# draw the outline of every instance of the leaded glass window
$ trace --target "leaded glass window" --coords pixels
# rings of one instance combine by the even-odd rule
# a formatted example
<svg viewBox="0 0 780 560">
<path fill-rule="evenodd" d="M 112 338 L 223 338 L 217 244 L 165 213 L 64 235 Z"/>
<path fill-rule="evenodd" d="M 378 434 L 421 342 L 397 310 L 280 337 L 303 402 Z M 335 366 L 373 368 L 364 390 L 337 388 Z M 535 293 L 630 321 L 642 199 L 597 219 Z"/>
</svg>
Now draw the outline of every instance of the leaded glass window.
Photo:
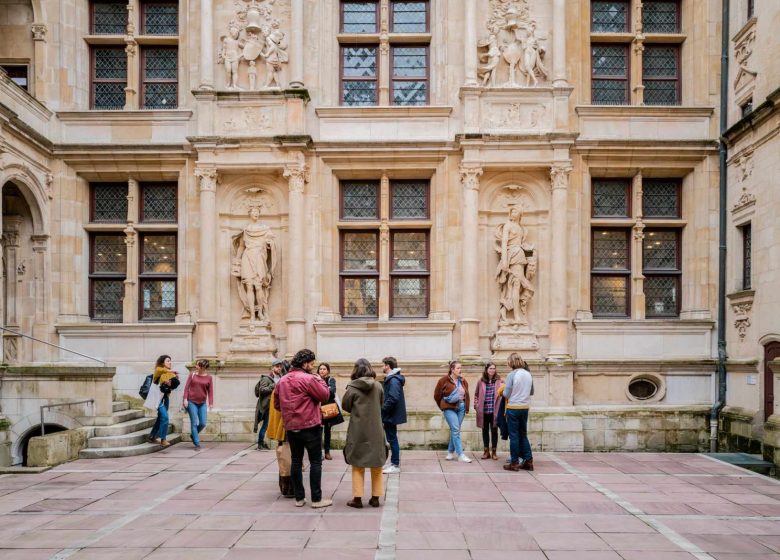
<svg viewBox="0 0 780 560">
<path fill-rule="evenodd" d="M 391 311 L 392 317 L 423 317 L 428 315 L 428 231 L 396 231 L 392 234 L 391 253 L 391 272 L 392 278 Z"/>
<path fill-rule="evenodd" d="M 428 277 L 403 277 L 405 278 L 394 277 L 392 280 L 392 316 L 397 318 L 412 317 L 427 317 L 428 313 Z"/>
<path fill-rule="evenodd" d="M 141 184 L 142 196 L 142 206 L 141 221 L 146 222 L 170 222 L 175 223 L 177 219 L 177 187 L 176 183 L 163 183 L 159 184 Z"/>
<path fill-rule="evenodd" d="M 596 105 L 620 105 L 629 103 L 628 74 L 628 47 L 623 45 L 592 45 L 592 103 Z"/>
<path fill-rule="evenodd" d="M 143 279 L 141 282 L 141 304 L 142 308 L 141 319 L 148 321 L 162 321 L 169 322 L 175 320 L 176 310 L 176 280 L 149 280 Z"/>
<path fill-rule="evenodd" d="M 341 215 L 343 219 L 377 219 L 379 216 L 379 184 L 375 182 L 348 181 L 350 182 L 342 182 L 342 210 Z"/>
<path fill-rule="evenodd" d="M 127 83 L 127 56 L 123 47 L 92 47 L 92 108 L 102 110 L 122 110 L 125 104 L 125 90 Z"/>
<path fill-rule="evenodd" d="M 342 32 L 347 33 L 377 33 L 378 9 L 378 2 L 374 1 L 342 1 L 341 5 L 342 11 Z"/>
<path fill-rule="evenodd" d="M 124 280 L 120 279 L 112 280 L 96 280 L 91 280 L 91 310 L 90 317 L 93 321 L 106 322 L 122 322 L 123 316 Z"/>
<path fill-rule="evenodd" d="M 377 48 L 373 46 L 342 47 L 342 105 L 356 106 L 377 105 Z"/>
<path fill-rule="evenodd" d="M 647 276 L 644 281 L 644 289 L 646 304 L 646 318 L 663 317 L 674 317 L 679 315 L 679 277 L 675 276 Z"/>
<path fill-rule="evenodd" d="M 742 232 L 743 250 L 742 258 L 743 262 L 742 271 L 743 278 L 742 287 L 743 290 L 750 290 L 752 287 L 752 224 L 747 224 L 741 228 Z"/>
<path fill-rule="evenodd" d="M 611 316 L 624 317 L 628 316 L 628 293 L 629 280 L 628 276 L 608 276 L 600 275 L 591 277 L 592 311 L 595 316 L 600 317 Z"/>
<path fill-rule="evenodd" d="M 627 218 L 630 214 L 630 181 L 626 180 L 601 180 L 597 179 L 592 182 L 593 190 L 593 198 L 592 217 L 618 217 Z"/>
<path fill-rule="evenodd" d="M 90 222 L 126 223 L 128 219 L 128 183 L 93 183 L 90 185 L 92 198 L 91 205 Z"/>
<path fill-rule="evenodd" d="M 644 250 L 643 249 L 644 257 L 643 261 L 645 270 L 675 270 L 679 268 L 679 262 L 678 231 L 674 230 L 655 230 L 653 231 L 646 231 L 643 244 Z"/>
<path fill-rule="evenodd" d="M 407 1 L 392 1 L 392 33 L 424 33 L 428 31 L 427 13 L 428 7 L 428 2 L 422 1 L 413 2 Z"/>
<path fill-rule="evenodd" d="M 629 27 L 628 23 L 629 3 L 627 0 L 593 0 L 591 3 L 591 28 L 592 32 L 616 33 L 629 32 Z"/>
<path fill-rule="evenodd" d="M 592 268 L 595 270 L 620 270 L 627 271 L 629 268 L 629 252 L 628 231 L 621 229 L 606 229 L 604 230 L 594 230 L 592 237 L 592 257 L 593 263 Z"/>
<path fill-rule="evenodd" d="M 176 47 L 148 47 L 143 49 L 143 85 L 143 109 L 173 109 L 177 108 L 178 51 Z"/>
<path fill-rule="evenodd" d="M 378 315 L 378 278 L 360 278 L 346 277 L 342 279 L 342 312 L 344 317 L 349 318 L 367 317 L 374 318 Z"/>
<path fill-rule="evenodd" d="M 392 48 L 392 65 L 393 71 L 392 90 L 392 101 L 394 105 L 426 105 L 428 97 L 428 48 L 424 46 L 405 46 Z"/>
<path fill-rule="evenodd" d="M 423 219 L 428 217 L 428 181 L 395 181 L 391 183 L 391 218 L 396 219 Z"/>
<path fill-rule="evenodd" d="M 646 45 L 643 55 L 643 70 L 644 102 L 648 105 L 676 105 L 680 103 L 679 92 L 679 47 L 675 45 Z"/>
<path fill-rule="evenodd" d="M 142 3 L 142 33 L 146 35 L 161 35 L 170 36 L 178 34 L 178 2 L 147 0 Z"/>
<path fill-rule="evenodd" d="M 91 3 L 91 33 L 102 35 L 106 34 L 113 35 L 125 35 L 127 31 L 128 15 L 127 2 L 123 0 L 93 0 Z"/>
<path fill-rule="evenodd" d="M 755 13 L 755 0 L 747 0 L 747 18 L 750 19 L 754 17 Z"/>
<path fill-rule="evenodd" d="M 105 273 L 125 276 L 127 268 L 127 253 L 124 235 L 96 235 L 93 237 L 92 272 L 96 274 Z"/>
<path fill-rule="evenodd" d="M 677 33 L 680 31 L 679 18 L 679 3 L 675 0 L 643 0 L 642 9 L 643 32 L 648 33 Z"/>
<path fill-rule="evenodd" d="M 144 235 L 142 245 L 142 261 L 141 274 L 176 274 L 176 235 L 167 235 L 155 234 L 153 235 Z"/>
<path fill-rule="evenodd" d="M 399 231 L 393 233 L 392 266 L 391 270 L 394 272 L 413 271 L 427 271 L 427 256 L 428 249 L 427 242 L 427 232 L 420 231 L 420 232 Z"/>
<path fill-rule="evenodd" d="M 680 182 L 677 180 L 649 179 L 644 179 L 642 196 L 643 202 L 643 216 L 649 218 L 658 218 L 665 217 L 678 218 L 681 216 L 680 211 Z"/>
<path fill-rule="evenodd" d="M 377 236 L 375 232 L 345 232 L 343 235 L 343 255 L 342 259 L 344 271 L 378 271 L 378 264 L 377 266 L 378 256 Z"/>
</svg>

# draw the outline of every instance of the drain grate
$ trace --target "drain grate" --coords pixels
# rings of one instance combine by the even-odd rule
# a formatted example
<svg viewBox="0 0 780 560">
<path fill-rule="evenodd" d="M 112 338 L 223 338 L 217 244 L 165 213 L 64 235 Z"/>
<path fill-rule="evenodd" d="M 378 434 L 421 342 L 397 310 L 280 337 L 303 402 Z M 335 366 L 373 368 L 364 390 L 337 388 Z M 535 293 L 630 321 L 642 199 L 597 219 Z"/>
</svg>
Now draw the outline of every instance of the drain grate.
<svg viewBox="0 0 780 560">
<path fill-rule="evenodd" d="M 764 460 L 762 456 L 745 453 L 708 453 L 707 456 L 763 475 L 771 476 L 775 476 L 775 466 L 772 462 Z"/>
</svg>

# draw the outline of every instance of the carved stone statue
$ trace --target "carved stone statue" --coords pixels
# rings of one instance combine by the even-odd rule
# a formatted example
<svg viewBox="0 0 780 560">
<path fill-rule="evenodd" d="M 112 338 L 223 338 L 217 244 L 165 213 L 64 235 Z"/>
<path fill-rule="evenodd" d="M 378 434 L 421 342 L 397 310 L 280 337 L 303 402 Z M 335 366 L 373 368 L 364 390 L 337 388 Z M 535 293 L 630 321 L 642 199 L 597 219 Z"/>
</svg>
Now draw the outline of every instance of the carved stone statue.
<svg viewBox="0 0 780 560">
<path fill-rule="evenodd" d="M 229 34 L 220 37 L 221 48 L 218 57 L 218 64 L 224 64 L 226 78 L 226 82 L 228 89 L 240 89 L 238 85 L 239 70 L 239 66 L 245 41 L 240 39 L 240 34 L 241 30 L 239 26 L 235 21 L 231 21 L 229 25 Z"/>
<path fill-rule="evenodd" d="M 279 77 L 282 68 L 282 64 L 288 62 L 287 43 L 285 33 L 279 29 L 279 22 L 275 19 L 271 24 L 270 28 L 266 27 L 264 30 L 265 38 L 265 50 L 259 55 L 265 60 L 267 72 L 264 87 L 269 88 L 275 87 L 278 88 L 282 87 Z"/>
<path fill-rule="evenodd" d="M 257 321 L 263 323 L 268 322 L 268 307 L 271 285 L 277 260 L 277 251 L 275 239 L 275 235 L 267 225 L 259 223 L 260 209 L 253 205 L 249 210 L 249 216 L 251 223 L 246 226 L 242 232 L 234 237 L 232 245 L 234 250 L 231 271 L 231 275 L 237 278 L 239 296 L 244 308 L 243 318 L 249 318 L 251 323 Z"/>
<path fill-rule="evenodd" d="M 509 218 L 505 223 L 498 226 L 495 231 L 495 249 L 499 256 L 499 261 L 496 271 L 496 277 L 500 290 L 500 314 L 499 325 L 527 325 L 527 304 L 534 294 L 534 289 L 531 282 L 536 273 L 536 258 L 535 247 L 526 241 L 527 232 L 521 224 L 522 210 L 517 206 L 512 206 L 509 211 Z"/>
<path fill-rule="evenodd" d="M 542 57 L 545 51 L 540 45 L 538 40 L 535 35 L 536 23 L 532 20 L 529 25 L 528 35 L 523 42 L 523 62 L 520 70 L 526 75 L 526 86 L 530 86 L 532 81 L 534 86 L 538 85 L 537 73 L 547 79 L 547 72 L 542 62 Z"/>
<path fill-rule="evenodd" d="M 491 34 L 487 40 L 478 42 L 478 48 L 487 48 L 486 52 L 480 53 L 479 56 L 480 64 L 477 71 L 479 77 L 482 81 L 481 86 L 487 86 L 489 82 L 490 87 L 496 87 L 496 78 L 497 68 L 501 59 L 501 51 L 498 45 L 497 39 L 495 35 Z"/>
</svg>

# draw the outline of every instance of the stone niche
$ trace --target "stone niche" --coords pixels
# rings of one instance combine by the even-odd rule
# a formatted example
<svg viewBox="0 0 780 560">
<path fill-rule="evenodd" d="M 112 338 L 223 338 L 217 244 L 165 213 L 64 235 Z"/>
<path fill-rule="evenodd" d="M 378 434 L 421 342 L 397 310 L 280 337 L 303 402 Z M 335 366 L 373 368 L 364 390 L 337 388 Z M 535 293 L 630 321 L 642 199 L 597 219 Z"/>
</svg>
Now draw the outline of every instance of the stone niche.
<svg viewBox="0 0 780 560">
<path fill-rule="evenodd" d="M 546 341 L 549 312 L 548 300 L 550 276 L 549 185 L 549 180 L 544 172 L 528 171 L 521 172 L 486 174 L 482 181 L 480 196 L 480 285 L 484 287 L 479 295 L 479 308 L 484 310 L 482 331 L 488 333 L 490 347 L 483 350 L 499 359 L 504 358 L 511 352 L 518 351 L 527 359 L 537 359 L 541 357 Z M 501 228 L 508 222 L 511 209 L 520 209 L 520 225 L 525 231 L 526 276 L 533 291 L 526 293 L 527 299 L 526 309 L 517 316 L 512 312 L 505 313 L 506 319 L 502 317 L 501 304 L 502 292 L 499 282 L 499 263 L 501 247 Z"/>
<path fill-rule="evenodd" d="M 288 215 L 286 194 L 287 186 L 279 175 L 270 173 L 238 176 L 226 175 L 222 177 L 219 189 L 219 225 L 217 255 L 217 292 L 219 315 L 220 356 L 226 356 L 230 360 L 257 362 L 266 362 L 271 360 L 278 350 L 276 336 L 285 332 L 286 308 L 285 280 L 283 263 L 287 250 L 287 223 Z M 269 229 L 268 239 L 274 244 L 273 267 L 270 279 L 270 290 L 267 295 L 267 312 L 260 318 L 251 319 L 241 298 L 240 289 L 240 277 L 235 275 L 238 238 L 251 222 L 250 213 L 254 208 L 260 213 L 256 224 Z M 271 263 L 271 255 L 267 253 L 267 263 Z"/>
</svg>

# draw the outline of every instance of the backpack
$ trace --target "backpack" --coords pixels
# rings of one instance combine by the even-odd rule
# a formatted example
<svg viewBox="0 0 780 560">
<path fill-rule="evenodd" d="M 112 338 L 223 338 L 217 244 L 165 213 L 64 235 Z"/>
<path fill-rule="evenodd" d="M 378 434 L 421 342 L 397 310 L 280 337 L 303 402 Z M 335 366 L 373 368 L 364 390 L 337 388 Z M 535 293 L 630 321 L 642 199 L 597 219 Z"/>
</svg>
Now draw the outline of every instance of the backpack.
<svg viewBox="0 0 780 560">
<path fill-rule="evenodd" d="M 139 390 L 139 395 L 145 400 L 148 396 L 149 391 L 152 384 L 153 374 L 149 374 L 144 380 Z"/>
</svg>

